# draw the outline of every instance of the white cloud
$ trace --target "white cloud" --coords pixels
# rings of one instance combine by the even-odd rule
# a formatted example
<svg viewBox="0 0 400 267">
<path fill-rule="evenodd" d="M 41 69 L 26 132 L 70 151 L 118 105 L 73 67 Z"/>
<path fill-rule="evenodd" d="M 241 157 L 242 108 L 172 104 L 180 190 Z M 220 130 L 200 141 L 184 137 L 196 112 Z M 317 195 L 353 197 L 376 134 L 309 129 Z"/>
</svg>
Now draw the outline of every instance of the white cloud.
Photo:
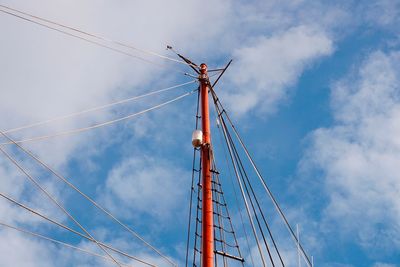
<svg viewBox="0 0 400 267">
<path fill-rule="evenodd" d="M 36 267 L 40 266 L 45 267 L 49 267 L 54 266 L 53 261 L 52 262 L 53 257 L 49 250 L 49 247 L 47 247 L 42 243 L 35 241 L 29 239 L 22 235 L 11 232 L 13 230 L 8 230 L 0 229 L 0 237 L 3 242 L 0 242 L 0 248 L 1 266 L 19 266 Z M 5 239 L 8 242 L 4 242 Z"/>
<path fill-rule="evenodd" d="M 378 0 L 380 1 L 376 1 L 363 5 L 361 5 L 361 9 L 363 9 L 362 13 L 360 13 L 364 15 L 364 20 L 372 24 L 377 24 L 382 27 L 395 27 L 394 30 L 396 30 L 397 25 L 399 21 L 400 8 L 400 4 L 398 1 L 388 0 Z"/>
<path fill-rule="evenodd" d="M 333 221 L 340 226 L 334 227 L 344 235 L 352 235 L 365 249 L 384 250 L 388 253 L 399 250 L 400 244 L 400 210 L 399 199 L 400 185 L 398 171 L 400 164 L 400 90 L 399 83 L 400 79 L 399 64 L 400 54 L 396 52 L 386 53 L 379 51 L 370 54 L 359 70 L 334 86 L 332 92 L 332 105 L 336 122 L 333 127 L 317 129 L 311 136 L 312 144 L 306 162 L 323 171 L 325 188 L 329 201 L 325 211 L 325 225 Z"/>
<path fill-rule="evenodd" d="M 94 256 L 84 252 L 68 247 L 61 245 L 56 245 L 42 239 L 25 234 L 17 232 L 11 229 L 2 228 L 0 231 L 0 237 L 4 240 L 8 240 L 8 242 L 1 242 L 0 245 L 1 266 L 20 266 L 37 267 L 58 266 L 63 267 L 71 266 L 70 262 L 74 262 L 73 266 L 82 267 L 94 266 L 105 267 L 116 266 L 110 259 L 106 259 Z M 135 250 L 125 239 L 124 244 L 117 240 L 110 240 L 112 245 L 129 253 L 145 261 L 161 266 L 165 263 L 165 259 L 145 253 L 141 248 L 135 247 Z M 101 251 L 97 245 L 91 242 L 84 241 L 76 244 L 78 248 L 101 255 L 106 255 Z M 125 257 L 120 257 L 116 254 L 112 255 L 119 261 L 132 266 L 137 266 L 138 262 Z"/>
<path fill-rule="evenodd" d="M 259 37 L 247 46 L 237 49 L 234 53 L 236 59 L 235 66 L 231 73 L 231 78 L 236 89 L 223 96 L 230 104 L 232 108 L 236 113 L 242 114 L 258 107 L 264 113 L 270 113 L 276 111 L 278 104 L 288 96 L 289 90 L 297 81 L 305 69 L 311 65 L 318 58 L 331 54 L 333 50 L 333 44 L 331 39 L 322 31 L 309 26 L 302 25 L 290 28 L 287 31 L 279 32 L 269 37 L 263 36 Z"/>
<path fill-rule="evenodd" d="M 385 263 L 379 262 L 377 263 L 376 263 L 372 266 L 375 267 L 396 267 L 396 265 L 392 264 Z"/>
<path fill-rule="evenodd" d="M 126 159 L 111 170 L 106 181 L 104 190 L 106 201 L 112 208 L 122 214 L 126 213 L 136 217 L 144 213 L 164 220 L 169 219 L 176 213 L 178 208 L 182 208 L 183 198 L 187 189 L 185 181 L 189 181 L 190 177 L 190 173 L 181 169 L 170 162 L 147 156 L 141 155 L 141 157 L 134 157 Z"/>
</svg>

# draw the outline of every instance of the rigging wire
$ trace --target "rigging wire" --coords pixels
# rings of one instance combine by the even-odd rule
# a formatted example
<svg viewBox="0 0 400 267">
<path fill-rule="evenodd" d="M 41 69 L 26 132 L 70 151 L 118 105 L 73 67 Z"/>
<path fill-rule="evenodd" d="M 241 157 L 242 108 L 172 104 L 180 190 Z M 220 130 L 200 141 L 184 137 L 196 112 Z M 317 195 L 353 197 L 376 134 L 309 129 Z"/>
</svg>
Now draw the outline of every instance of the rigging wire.
<svg viewBox="0 0 400 267">
<path fill-rule="evenodd" d="M 256 219 L 259 228 L 270 259 L 271 263 L 273 267 L 275 266 L 274 260 L 273 259 L 266 239 L 258 216 L 252 199 L 253 197 L 257 205 L 258 209 L 264 220 L 264 223 L 269 230 L 268 222 L 265 219 L 264 215 L 260 206 L 257 198 L 254 191 L 247 174 L 245 170 L 242 162 L 240 158 L 231 136 L 229 132 L 228 133 L 228 137 L 234 152 L 234 157 L 239 167 L 239 171 L 241 175 L 242 180 L 245 187 L 246 192 L 249 197 L 250 203 Z M 220 117 L 222 122 L 226 128 L 225 120 L 221 117 Z M 278 251 L 278 255 L 280 255 L 279 251 L 277 250 Z M 250 192 L 251 191 L 252 195 L 251 197 Z M 249 190 L 250 187 L 250 191 Z"/>
<path fill-rule="evenodd" d="M 225 240 L 224 223 L 220 215 L 221 213 L 222 215 L 222 210 L 221 205 L 215 205 L 217 212 L 217 220 L 218 224 L 219 236 L 221 240 Z M 213 199 L 216 199 L 217 203 L 221 203 L 220 194 L 216 192 L 218 192 L 218 190 L 216 184 L 212 184 L 213 188 L 212 192 L 213 194 Z M 221 242 L 222 251 L 227 252 L 227 250 L 225 242 Z M 217 248 L 216 244 L 216 240 L 215 235 L 216 237 L 215 224 L 214 227 L 214 244 L 215 248 Z M 226 257 L 223 257 L 223 266 L 226 267 L 227 265 L 227 261 Z M 217 175 L 213 175 L 214 177 L 215 182 L 219 183 Z M 213 169 L 216 170 L 216 167 L 214 161 L 214 157 L 212 157 L 213 161 Z M 215 262 L 217 262 L 217 253 L 215 253 Z M 240 250 L 239 253 L 240 255 Z"/>
<path fill-rule="evenodd" d="M 239 203 L 238 195 L 236 190 L 232 176 L 232 171 L 228 162 L 226 147 L 223 146 L 224 157 L 226 162 L 227 167 L 229 171 L 229 176 L 232 187 L 234 193 L 236 205 L 237 205 L 241 223 L 246 242 L 247 247 L 250 259 L 253 267 L 255 266 L 254 260 L 251 251 L 248 234 L 247 233 L 241 209 Z M 217 122 L 217 126 L 221 144 L 223 143 L 223 135 L 222 131 Z"/>
<path fill-rule="evenodd" d="M 227 252 L 226 244 L 225 239 L 225 232 L 221 229 L 224 229 L 224 224 L 221 217 L 222 212 L 221 205 L 220 194 L 218 193 L 219 191 L 216 185 L 217 181 L 217 176 L 215 172 L 213 172 L 212 175 L 212 197 L 214 204 L 214 209 L 217 212 L 213 211 L 214 223 L 213 227 L 214 233 L 214 248 L 216 252 L 218 249 L 217 242 L 219 242 L 221 246 L 221 251 L 226 252 Z M 210 157 L 212 160 L 212 170 L 217 171 L 216 167 L 214 163 L 214 158 L 212 154 L 212 150 L 210 148 Z M 227 259 L 223 255 L 223 266 L 226 267 L 227 263 Z M 217 265 L 217 253 L 214 252 L 215 260 L 215 265 Z M 217 237 L 215 228 L 219 229 L 218 230 L 219 236 L 219 240 Z M 215 220 L 215 216 L 217 216 L 217 220 Z M 217 221 L 217 224 L 215 224 L 215 221 Z M 211 146 L 209 147 L 212 147 L 212 143 Z"/>
<path fill-rule="evenodd" d="M 0 196 L 19 207 L 24 209 L 29 212 L 55 225 L 83 238 L 92 242 L 94 242 L 94 240 L 86 235 L 71 228 L 61 223 L 56 221 L 41 213 L 25 205 L 6 195 L 0 192 Z M 156 267 L 156 266 L 142 260 L 125 252 L 124 252 L 104 243 L 100 242 L 99 243 L 100 245 L 117 253 L 124 256 L 141 263 L 152 267 Z"/>
<path fill-rule="evenodd" d="M 2 135 L 16 146 L 22 151 L 54 175 L 90 202 L 97 208 L 101 211 L 108 216 L 123 228 L 135 237 L 141 241 L 147 246 L 167 261 L 173 266 L 177 266 L 178 265 L 171 261 L 168 257 L 163 254 L 157 249 L 145 240 L 138 234 L 112 214 L 87 195 L 84 193 L 73 184 L 64 176 L 59 173 L 43 161 L 21 145 L 17 143 L 6 134 L 0 131 L 1 136 Z M 4 150 L 1 147 L 0 145 L 0 150 Z"/>
<path fill-rule="evenodd" d="M 8 145 L 16 143 L 22 143 L 47 139 L 62 136 L 69 135 L 83 132 L 101 127 L 116 123 L 125 120 L 132 118 L 145 113 L 162 107 L 166 105 L 176 101 L 192 94 L 197 91 L 197 89 L 181 95 L 177 97 L 162 103 L 138 112 L 119 118 L 111 120 L 101 123 L 95 124 L 91 126 L 80 128 L 75 129 L 57 133 L 49 135 L 39 136 L 31 138 L 19 140 L 0 143 L 0 145 Z"/>
<path fill-rule="evenodd" d="M 214 197 L 213 197 L 217 211 L 218 212 L 213 214 L 217 216 L 218 224 L 213 226 L 218 228 L 220 237 L 223 242 L 221 242 L 222 250 L 226 254 L 227 250 L 226 246 L 233 247 L 225 242 L 225 234 L 232 234 L 235 244 L 235 248 L 237 249 L 238 255 L 237 260 L 241 261 L 242 266 L 244 266 L 244 260 L 242 257 L 240 249 L 233 226 L 227 205 L 227 203 L 222 189 L 222 185 L 219 178 L 219 173 L 217 168 L 216 161 L 214 154 L 213 144 L 211 142 L 210 156 L 209 156 L 212 160 L 212 178 L 213 176 L 212 185 L 212 189 Z M 221 254 L 223 258 L 224 267 L 228 265 L 227 258 L 225 254 Z M 227 218 L 230 227 L 230 231 L 225 228 L 224 222 Z M 222 206 L 225 210 L 225 215 L 223 215 Z"/>
<path fill-rule="evenodd" d="M 235 127 L 230 118 L 216 94 L 214 90 L 211 90 L 213 97 L 215 102 L 218 103 L 225 115 L 235 134 L 235 135 L 243 149 L 245 153 L 257 175 L 264 188 L 272 201 L 278 213 L 284 222 L 296 245 L 299 244 L 302 255 L 303 258 L 306 262 L 309 267 L 312 267 L 311 262 L 309 258 L 301 244 L 300 245 L 296 236 L 286 217 L 283 212 L 271 191 L 257 167 L 255 163 L 243 141 Z"/>
<path fill-rule="evenodd" d="M 199 218 L 199 213 L 201 212 L 201 208 L 200 203 L 203 200 L 201 199 L 202 195 L 201 192 L 202 188 L 201 184 L 202 158 L 202 153 L 199 153 L 199 167 L 198 171 L 197 190 L 196 214 L 195 235 L 194 243 L 193 256 L 193 266 L 196 267 L 196 252 L 201 253 L 201 251 L 197 249 L 197 240 L 198 238 L 202 238 L 201 234 L 198 234 L 199 226 L 202 222 Z M 202 259 L 199 255 L 200 267 L 202 264 Z M 201 247 L 201 243 L 200 241 L 200 245 Z"/>
<path fill-rule="evenodd" d="M 166 56 L 160 54 L 149 50 L 143 49 L 136 47 L 131 44 L 127 44 L 122 42 L 113 40 L 91 33 L 69 26 L 60 23 L 47 19 L 34 15 L 0 4 L 0 7 L 2 7 L 12 11 L 17 12 L 26 16 L 48 23 L 76 32 L 104 41 L 112 43 L 121 46 L 134 50 L 147 54 L 165 59 L 171 61 L 178 63 L 187 65 L 187 63 L 183 61 L 179 60 Z"/>
<path fill-rule="evenodd" d="M 198 74 L 200 74 L 199 67 L 198 65 L 194 63 L 190 60 L 182 55 L 176 52 L 171 46 L 167 45 L 167 50 L 171 50 L 172 51 L 179 57 L 184 60 L 185 63 L 190 67 Z"/>
<path fill-rule="evenodd" d="M 15 230 L 16 231 L 30 235 L 34 236 L 38 238 L 46 240 L 57 244 L 62 245 L 81 252 L 100 258 L 107 261 L 112 261 L 110 258 L 88 250 L 69 244 L 49 237 L 23 229 L 18 227 L 14 226 L 1 222 L 0 221 L 0 226 L 6 227 L 6 228 Z M 133 266 L 122 263 L 118 261 L 114 261 L 120 266 L 133 267 Z"/>
<path fill-rule="evenodd" d="M 255 228 L 254 224 L 247 200 L 247 199 L 244 192 L 242 182 L 241 183 L 236 163 L 234 160 L 232 154 L 233 156 L 232 149 L 230 143 L 227 142 L 227 145 L 231 159 L 232 163 L 236 176 L 240 189 L 245 205 L 251 227 L 256 241 L 257 247 L 259 251 L 262 262 L 264 267 L 266 266 L 265 260 L 262 251 L 256 229 Z M 228 130 L 222 125 L 223 132 L 224 134 L 225 140 L 227 140 L 226 131 Z"/>
<path fill-rule="evenodd" d="M 282 266 L 285 267 L 285 265 L 282 257 L 280 253 L 275 240 L 273 236 L 268 223 L 261 208 L 261 206 L 255 194 L 255 192 L 244 169 L 243 165 L 240 159 L 240 165 L 241 165 L 245 175 L 247 182 L 252 193 L 257 206 L 260 213 L 262 219 L 270 237 L 273 244 L 275 250 L 278 256 Z M 266 244 L 267 249 L 270 256 L 271 256 L 267 243 L 263 235 L 264 240 Z M 237 151 L 235 147 L 235 152 L 237 156 L 238 158 L 239 156 Z M 271 261 L 273 261 L 272 259 L 271 257 Z M 272 263 L 273 265 L 274 267 L 274 263 Z"/>
<path fill-rule="evenodd" d="M 124 50 L 107 45 L 97 41 L 86 38 L 77 34 L 66 31 L 57 27 L 48 25 L 42 22 L 31 19 L 15 13 L 12 9 L 7 7 L 3 5 L 0 5 L 0 11 L 4 13 L 21 19 L 41 26 L 64 34 L 99 46 L 113 51 L 130 57 L 135 58 L 150 64 L 163 68 L 165 68 L 164 64 L 160 64 L 153 61 L 149 60 L 128 52 Z M 191 76 L 189 73 L 174 69 L 170 69 L 170 70 L 187 76 Z M 24 16 L 35 17 L 35 16 L 28 14 Z M 21 14 L 24 14 L 24 12 L 16 11 Z M 82 33 L 84 32 L 77 30 L 74 31 Z M 42 21 L 46 21 L 46 19 L 39 19 Z M 57 26 L 57 23 L 52 23 L 52 24 Z M 178 61 L 177 60 L 170 58 L 174 61 Z M 2 8 L 6 8 L 8 10 L 1 9 Z M 180 63 L 186 64 L 184 61 Z M 67 30 L 69 28 L 64 26 Z M 87 37 L 91 35 L 86 34 Z M 98 36 L 96 39 L 100 39 Z M 125 47 L 129 47 L 127 44 Z M 139 51 L 141 50 L 135 49 Z M 49 23 L 51 22 L 46 22 Z"/>
<path fill-rule="evenodd" d="M 108 256 L 116 265 L 121 267 L 121 266 L 116 260 L 106 249 L 102 247 L 99 243 L 74 217 L 55 199 L 45 188 L 41 186 L 37 180 L 31 175 L 17 162 L 15 158 L 14 158 L 0 146 L 0 150 L 18 169 L 23 173 L 24 173 L 27 178 L 39 189 L 55 204 L 62 210 L 64 214 L 65 214 L 83 231 L 90 237 L 91 237 L 99 248 L 108 255 Z"/>
<path fill-rule="evenodd" d="M 192 173 L 192 180 L 191 185 L 190 196 L 188 222 L 188 227 L 187 236 L 186 247 L 185 266 L 188 267 L 189 253 L 190 240 L 191 226 L 192 206 L 193 197 L 194 189 L 195 172 L 196 156 L 196 148 L 193 148 L 193 152 Z M 198 89 L 197 103 L 196 112 L 195 127 L 196 131 L 198 129 L 199 113 L 200 94 L 200 90 Z"/>
<path fill-rule="evenodd" d="M 235 153 L 235 157 L 238 161 L 239 166 L 239 170 L 242 175 L 242 179 L 244 183 L 247 192 L 249 196 L 250 202 L 256 217 L 257 222 L 260 228 L 261 233 L 269 255 L 271 262 L 273 266 L 275 265 L 272 257 L 266 240 L 253 204 L 252 198 L 250 196 L 246 183 L 248 184 L 261 216 L 272 242 L 276 252 L 283 267 L 285 266 L 282 258 L 271 231 L 267 221 L 262 210 L 252 185 L 246 172 L 243 164 L 232 138 L 230 133 L 228 131 L 228 136 L 232 146 Z M 216 100 L 214 103 L 219 118 L 221 122 L 226 128 L 226 124 L 224 119 L 222 116 L 225 112 L 225 110 L 221 111 L 218 106 Z M 216 99 L 213 95 L 214 100 Z M 246 178 L 246 181 L 243 179 Z M 243 176 L 244 173 L 244 178 Z"/>
<path fill-rule="evenodd" d="M 224 226 L 219 228 L 219 229 L 228 234 L 232 234 L 237 248 L 239 258 L 243 259 L 241 263 L 243 267 L 244 265 L 244 260 L 242 256 L 238 242 L 236 236 L 233 226 L 230 214 L 226 204 L 227 203 L 224 195 L 222 189 L 222 185 L 219 178 L 219 174 L 217 172 L 215 175 L 215 187 L 219 186 L 219 192 L 217 188 L 214 193 L 218 196 L 217 201 L 218 202 L 220 202 L 220 198 L 221 198 L 223 202 L 221 203 L 225 203 L 224 207 L 225 207 L 226 216 L 222 216 L 222 208 L 218 204 L 221 213 L 219 214 L 218 215 L 219 225 L 221 225 L 221 217 L 224 218 L 228 219 L 231 231 L 225 230 Z M 216 166 L 215 157 L 211 157 L 213 158 L 213 165 L 216 170 Z M 224 266 L 228 264 L 224 261 Z M 222 236 L 223 236 L 222 232 L 220 232 Z M 226 260 L 225 256 L 223 260 Z M 223 222 L 222 220 L 222 225 L 224 225 Z"/>
<path fill-rule="evenodd" d="M 139 99 L 156 94 L 164 92 L 190 84 L 197 82 L 197 80 L 193 80 L 188 82 L 172 86 L 140 95 L 124 99 L 106 104 L 95 107 L 90 108 L 76 112 L 49 119 L 43 121 L 37 122 L 23 126 L 18 127 L 3 131 L 5 133 L 10 133 L 38 126 L 56 121 L 73 117 L 91 112 L 100 110 L 111 107 L 117 105 L 122 104 Z"/>
<path fill-rule="evenodd" d="M 250 194 L 249 188 L 247 184 L 251 185 L 248 178 L 238 154 L 235 146 L 228 130 L 224 121 L 223 117 L 219 116 L 222 125 L 226 130 L 228 140 L 227 138 L 226 142 L 230 142 L 229 143 L 232 148 L 233 154 L 233 158 L 235 161 L 238 167 L 239 174 L 244 186 L 245 191 L 249 199 L 251 207 L 261 234 L 271 263 L 273 267 L 275 266 L 275 264 L 270 251 L 269 246 L 267 242 L 265 237 L 264 232 L 260 223 L 259 217 L 253 202 L 252 198 L 256 198 L 256 197 L 253 190 L 253 195 Z M 219 111 L 218 114 L 222 114 Z"/>
</svg>

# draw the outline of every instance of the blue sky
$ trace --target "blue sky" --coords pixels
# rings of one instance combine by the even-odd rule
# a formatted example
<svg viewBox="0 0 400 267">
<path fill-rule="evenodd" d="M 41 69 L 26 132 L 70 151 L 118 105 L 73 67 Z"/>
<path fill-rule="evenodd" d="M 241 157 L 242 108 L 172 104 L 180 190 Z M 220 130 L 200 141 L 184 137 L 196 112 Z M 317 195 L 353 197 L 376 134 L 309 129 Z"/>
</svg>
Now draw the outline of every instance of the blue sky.
<svg viewBox="0 0 400 267">
<path fill-rule="evenodd" d="M 267 181 L 292 225 L 299 224 L 304 247 L 314 258 L 315 266 L 362 266 L 385 267 L 400 266 L 400 180 L 397 169 L 400 164 L 400 77 L 399 2 L 387 0 L 371 1 L 234 1 L 145 1 L 35 1 L 3 0 L 2 4 L 110 38 L 173 57 L 165 48 L 167 44 L 199 63 L 205 62 L 212 67 L 221 67 L 230 59 L 235 60 L 216 89 L 235 122 Z M 162 108 L 120 123 L 78 134 L 23 144 L 69 178 L 81 189 L 126 222 L 146 239 L 181 265 L 184 258 L 192 153 L 191 140 L 197 96 L 191 95 Z M 173 70 L 190 70 L 185 66 L 137 52 L 139 56 L 165 65 L 161 68 L 23 21 L 1 13 L 0 90 L 0 126 L 3 131 L 192 80 Z M 98 238 L 162 266 L 169 266 L 166 262 L 118 227 L 17 150 L 6 145 L 7 150 L 18 158 Z M 113 266 L 105 262 L 0 227 L 0 266 Z M 168 92 L 112 108 L 13 133 L 12 138 L 23 139 L 88 126 L 143 110 L 196 88 L 195 83 Z M 31 206 L 68 225 L 74 225 L 38 192 L 4 157 L 0 157 L 0 191 Z M 0 220 L 51 236 L 102 253 L 98 248 L 23 212 L 0 199 Z M 290 266 L 296 266 L 296 250 L 261 186 L 257 184 L 257 190 Z M 234 200 L 213 115 L 212 123 L 216 154 L 234 223 L 238 223 L 238 208 Z"/>
</svg>

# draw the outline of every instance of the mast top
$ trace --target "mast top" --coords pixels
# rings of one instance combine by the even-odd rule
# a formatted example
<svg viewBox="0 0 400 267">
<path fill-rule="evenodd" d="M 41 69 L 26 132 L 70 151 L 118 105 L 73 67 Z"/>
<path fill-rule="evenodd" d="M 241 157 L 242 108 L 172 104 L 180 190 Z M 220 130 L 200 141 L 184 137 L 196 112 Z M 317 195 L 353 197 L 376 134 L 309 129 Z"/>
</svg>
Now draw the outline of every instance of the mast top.
<svg viewBox="0 0 400 267">
<path fill-rule="evenodd" d="M 200 70 L 201 74 L 203 74 L 207 73 L 207 65 L 205 63 L 201 63 L 200 66 Z"/>
</svg>

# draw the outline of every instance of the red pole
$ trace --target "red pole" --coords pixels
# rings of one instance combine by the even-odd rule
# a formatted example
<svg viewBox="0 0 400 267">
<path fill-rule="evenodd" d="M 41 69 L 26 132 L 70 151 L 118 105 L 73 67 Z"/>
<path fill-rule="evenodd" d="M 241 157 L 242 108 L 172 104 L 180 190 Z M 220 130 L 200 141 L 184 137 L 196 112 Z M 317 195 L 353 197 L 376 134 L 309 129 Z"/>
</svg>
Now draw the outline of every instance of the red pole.
<svg viewBox="0 0 400 267">
<path fill-rule="evenodd" d="M 208 90 L 208 82 L 207 65 L 203 63 L 200 66 L 200 78 L 199 76 L 200 83 L 201 105 L 202 133 L 203 131 L 203 142 L 201 151 L 202 155 L 202 251 L 202 267 L 214 267 L 214 250 L 213 219 L 212 185 L 211 180 L 211 169 L 210 142 L 211 138 L 210 129 L 209 111 Z"/>
</svg>

